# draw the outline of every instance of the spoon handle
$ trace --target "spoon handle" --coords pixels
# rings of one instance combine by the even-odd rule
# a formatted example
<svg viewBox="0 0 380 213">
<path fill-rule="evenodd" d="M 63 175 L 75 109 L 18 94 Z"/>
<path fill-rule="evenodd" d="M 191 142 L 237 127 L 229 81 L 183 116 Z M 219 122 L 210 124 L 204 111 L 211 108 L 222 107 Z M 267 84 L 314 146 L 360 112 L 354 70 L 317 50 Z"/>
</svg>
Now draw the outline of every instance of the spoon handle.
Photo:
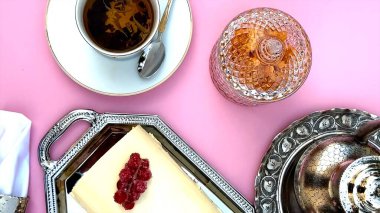
<svg viewBox="0 0 380 213">
<path fill-rule="evenodd" d="M 160 33 L 164 32 L 168 18 L 170 10 L 172 4 L 172 0 L 168 0 L 165 10 L 160 22 L 158 30 Z"/>
</svg>

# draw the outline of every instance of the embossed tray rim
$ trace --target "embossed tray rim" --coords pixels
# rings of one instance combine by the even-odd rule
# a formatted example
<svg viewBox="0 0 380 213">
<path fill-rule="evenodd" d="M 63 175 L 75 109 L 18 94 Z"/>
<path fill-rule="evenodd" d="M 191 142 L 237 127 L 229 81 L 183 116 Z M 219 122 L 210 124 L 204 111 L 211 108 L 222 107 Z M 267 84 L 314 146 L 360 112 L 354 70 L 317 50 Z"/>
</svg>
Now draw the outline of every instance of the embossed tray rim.
<svg viewBox="0 0 380 213">
<path fill-rule="evenodd" d="M 208 178 L 211 183 L 215 185 L 220 192 L 228 198 L 229 202 L 232 202 L 239 211 L 246 212 L 255 212 L 254 207 L 237 191 L 219 174 L 210 166 L 167 125 L 156 115 L 145 115 L 113 113 L 98 113 L 92 110 L 79 109 L 71 112 L 66 115 L 53 126 L 43 138 L 39 144 L 38 153 L 39 161 L 45 173 L 46 208 L 49 213 L 59 212 L 56 189 L 55 183 L 56 179 L 63 170 L 75 157 L 78 152 L 86 146 L 88 142 L 108 124 L 145 125 L 155 127 L 157 131 L 161 134 L 175 147 L 180 151 L 183 157 L 197 167 L 202 174 Z M 89 122 L 91 126 L 83 135 L 59 160 L 55 161 L 50 159 L 49 150 L 51 145 L 67 130 L 69 126 L 77 120 L 84 120 Z"/>
</svg>

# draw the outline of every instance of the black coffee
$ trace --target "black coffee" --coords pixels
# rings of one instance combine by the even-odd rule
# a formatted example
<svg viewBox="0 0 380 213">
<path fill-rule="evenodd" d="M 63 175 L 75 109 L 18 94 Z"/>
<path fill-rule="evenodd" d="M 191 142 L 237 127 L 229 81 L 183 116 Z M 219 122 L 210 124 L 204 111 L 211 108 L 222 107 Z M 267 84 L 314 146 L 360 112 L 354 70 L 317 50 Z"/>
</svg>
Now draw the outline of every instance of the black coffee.
<svg viewBox="0 0 380 213">
<path fill-rule="evenodd" d="M 135 48 L 145 41 L 152 29 L 154 19 L 152 6 L 149 0 L 88 0 L 85 6 L 83 17 L 86 30 L 93 41 L 101 47 L 107 50 L 115 52 L 124 52 Z"/>
</svg>

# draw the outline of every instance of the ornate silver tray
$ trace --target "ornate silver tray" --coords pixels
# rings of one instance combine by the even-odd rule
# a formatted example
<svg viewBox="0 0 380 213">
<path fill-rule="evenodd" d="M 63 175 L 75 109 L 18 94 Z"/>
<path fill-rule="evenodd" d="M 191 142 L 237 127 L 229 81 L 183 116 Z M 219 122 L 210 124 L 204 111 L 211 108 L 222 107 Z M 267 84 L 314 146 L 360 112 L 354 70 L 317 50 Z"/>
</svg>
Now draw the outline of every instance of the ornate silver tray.
<svg viewBox="0 0 380 213">
<path fill-rule="evenodd" d="M 163 122 L 158 116 L 152 115 L 140 115 L 120 114 L 104 113 L 100 114 L 91 110 L 75 110 L 65 116 L 53 126 L 40 142 L 39 148 L 39 161 L 45 173 L 46 208 L 48 213 L 63 212 L 70 212 L 67 197 L 73 186 L 78 179 L 76 172 L 78 171 L 82 172 L 87 170 L 111 147 L 135 125 L 140 125 L 147 131 L 153 134 L 176 161 L 201 188 L 206 194 L 224 212 L 254 212 L 253 206 L 238 192 L 220 175 L 210 166 L 190 147 Z M 71 124 L 79 120 L 83 120 L 88 121 L 91 125 L 89 129 L 83 135 L 59 160 L 55 161 L 51 160 L 49 153 L 51 145 L 64 133 Z"/>
<path fill-rule="evenodd" d="M 297 194 L 295 189 L 301 187 L 296 184 L 295 173 L 297 164 L 305 151 L 322 141 L 326 141 L 337 136 L 340 138 L 353 138 L 359 127 L 371 120 L 377 119 L 377 116 L 359 110 L 341 109 L 334 109 L 325 111 L 313 113 L 301 119 L 294 122 L 274 138 L 271 146 L 264 157 L 255 181 L 255 189 L 256 193 L 255 200 L 255 208 L 258 213 L 286 212 L 290 212 L 294 213 L 303 211 L 297 200 Z M 380 131 L 376 131 L 369 135 L 367 143 L 363 144 L 371 149 L 380 154 Z M 324 202 L 314 197 L 313 203 Z"/>
</svg>

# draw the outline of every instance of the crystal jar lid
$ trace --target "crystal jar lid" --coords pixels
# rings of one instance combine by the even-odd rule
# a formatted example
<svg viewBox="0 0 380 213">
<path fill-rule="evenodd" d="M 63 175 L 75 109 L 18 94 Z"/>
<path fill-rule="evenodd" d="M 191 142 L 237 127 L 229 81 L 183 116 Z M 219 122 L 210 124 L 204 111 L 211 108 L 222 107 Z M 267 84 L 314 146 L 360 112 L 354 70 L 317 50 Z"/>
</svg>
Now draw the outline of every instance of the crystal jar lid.
<svg viewBox="0 0 380 213">
<path fill-rule="evenodd" d="M 339 187 L 340 201 L 343 208 L 346 212 L 380 212 L 380 156 L 367 156 L 358 159 L 348 166 L 346 170 L 344 171 L 340 181 Z"/>
<path fill-rule="evenodd" d="M 301 86 L 308 76 L 311 66 L 311 46 L 307 35 L 301 25 L 291 16 L 279 10 L 268 8 L 256 8 L 242 13 L 233 19 L 226 27 L 219 40 L 217 50 L 222 72 L 233 88 L 241 92 L 242 95 L 253 99 L 258 102 L 270 102 L 282 99 L 292 94 Z"/>
</svg>

